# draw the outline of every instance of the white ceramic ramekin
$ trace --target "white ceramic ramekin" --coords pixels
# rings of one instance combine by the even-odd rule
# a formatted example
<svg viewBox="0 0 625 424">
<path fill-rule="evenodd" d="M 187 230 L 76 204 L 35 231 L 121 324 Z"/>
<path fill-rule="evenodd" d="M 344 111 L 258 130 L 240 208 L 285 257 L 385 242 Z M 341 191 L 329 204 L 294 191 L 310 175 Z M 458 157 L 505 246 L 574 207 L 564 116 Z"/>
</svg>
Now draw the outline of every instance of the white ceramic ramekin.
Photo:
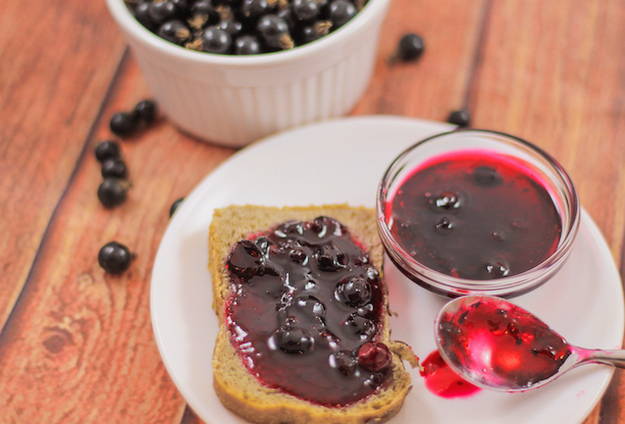
<svg viewBox="0 0 625 424">
<path fill-rule="evenodd" d="M 138 61 L 144 76 L 159 105 L 172 121 L 184 131 L 204 140 L 230 146 L 243 146 L 261 137 L 283 129 L 342 115 L 350 110 L 365 90 L 373 70 L 380 27 L 387 11 L 390 0 L 372 0 L 349 22 L 331 34 L 316 41 L 288 51 L 250 56 L 226 56 L 194 51 L 177 46 L 160 38 L 146 29 L 135 19 L 122 0 L 107 0 L 109 9 L 123 31 Z"/>
</svg>

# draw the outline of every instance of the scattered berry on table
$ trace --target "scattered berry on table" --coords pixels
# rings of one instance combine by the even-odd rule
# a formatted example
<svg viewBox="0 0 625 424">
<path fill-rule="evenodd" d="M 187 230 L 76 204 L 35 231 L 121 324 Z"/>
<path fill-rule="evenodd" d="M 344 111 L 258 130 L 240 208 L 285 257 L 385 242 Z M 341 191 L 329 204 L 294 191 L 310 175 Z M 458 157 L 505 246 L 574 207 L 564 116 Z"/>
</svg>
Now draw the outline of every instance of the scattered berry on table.
<svg viewBox="0 0 625 424">
<path fill-rule="evenodd" d="M 177 209 L 184 200 L 186 198 L 182 197 L 180 198 L 179 198 L 173 202 L 169 210 L 169 217 L 171 218 L 173 216 Z"/>
<path fill-rule="evenodd" d="M 129 185 L 127 181 L 116 178 L 105 178 L 103 182 L 99 186 L 97 194 L 100 201 L 106 208 L 113 208 L 123 203 L 126 199 L 128 187 Z"/>
<path fill-rule="evenodd" d="M 468 110 L 464 109 L 460 109 L 450 112 L 448 117 L 447 122 L 457 125 L 460 127 L 466 127 L 470 126 L 471 120 L 470 114 Z"/>
<path fill-rule="evenodd" d="M 134 133 L 138 128 L 139 124 L 139 120 L 137 115 L 133 113 L 123 112 L 117 112 L 111 117 L 110 124 L 110 128 L 113 133 L 121 137 L 126 137 Z"/>
<path fill-rule="evenodd" d="M 96 158 L 100 163 L 108 159 L 120 158 L 120 151 L 119 144 L 112 140 L 108 140 L 98 143 L 95 149 L 95 154 Z"/>
<path fill-rule="evenodd" d="M 397 52 L 397 56 L 400 60 L 405 62 L 414 61 L 420 58 L 425 50 L 425 45 L 424 41 L 422 37 L 414 33 L 410 33 L 406 34 L 400 39 Z"/>
<path fill-rule="evenodd" d="M 165 40 L 189 49 L 211 53 L 241 55 L 258 54 L 285 50 L 308 43 L 329 34 L 355 17 L 368 0 L 125 0 L 128 6 L 141 24 Z"/>
<path fill-rule="evenodd" d="M 149 99 L 145 99 L 136 104 L 134 108 L 134 113 L 136 113 L 141 121 L 147 125 L 151 124 L 156 120 L 157 112 L 157 105 L 153 100 Z"/>
<path fill-rule="evenodd" d="M 117 242 L 113 241 L 106 244 L 99 250 L 98 257 L 98 261 L 100 265 L 107 273 L 116 275 L 122 273 L 128 269 L 133 258 L 132 254 L 126 246 Z"/>
<path fill-rule="evenodd" d="M 128 174 L 127 166 L 123 160 L 119 158 L 113 158 L 105 160 L 102 164 L 101 173 L 103 178 L 114 178 L 125 179 Z"/>
</svg>

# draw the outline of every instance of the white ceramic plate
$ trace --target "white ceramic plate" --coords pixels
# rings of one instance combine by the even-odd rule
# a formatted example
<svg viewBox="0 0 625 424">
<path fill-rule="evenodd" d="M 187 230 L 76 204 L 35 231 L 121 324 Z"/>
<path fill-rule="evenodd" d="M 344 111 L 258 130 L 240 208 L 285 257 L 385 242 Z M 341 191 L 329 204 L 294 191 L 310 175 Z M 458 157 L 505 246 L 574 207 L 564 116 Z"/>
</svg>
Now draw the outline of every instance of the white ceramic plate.
<svg viewBox="0 0 625 424">
<path fill-rule="evenodd" d="M 211 277 L 207 269 L 207 232 L 214 208 L 232 204 L 299 205 L 347 202 L 354 205 L 374 206 L 377 184 L 387 165 L 400 151 L 422 138 L 449 129 L 449 125 L 404 118 L 378 116 L 344 119 L 301 128 L 274 136 L 241 151 L 204 179 L 180 207 L 164 235 L 153 268 L 151 291 L 151 314 L 157 344 L 166 367 L 179 390 L 198 415 L 209 424 L 228 424 L 245 422 L 223 408 L 216 396 L 212 386 L 211 358 L 218 322 L 211 308 Z M 573 343 L 587 347 L 618 348 L 623 334 L 623 296 L 620 279 L 605 241 L 590 217 L 584 212 L 579 236 L 569 261 L 553 280 L 531 293 L 515 299 L 518 304 L 537 314 Z M 573 371 L 545 388 L 522 394 L 505 394 L 483 391 L 471 398 L 452 400 L 439 398 L 427 391 L 417 371 L 413 371 L 413 387 L 401 412 L 391 422 L 395 424 L 432 423 L 573 423 L 583 420 L 603 394 L 613 373 L 609 367 L 587 366 Z M 407 280 L 387 260 L 386 279 L 390 287 L 392 309 L 399 314 L 392 322 L 394 337 L 411 344 L 422 359 L 434 349 L 433 321 L 444 300 L 424 290 Z"/>
</svg>

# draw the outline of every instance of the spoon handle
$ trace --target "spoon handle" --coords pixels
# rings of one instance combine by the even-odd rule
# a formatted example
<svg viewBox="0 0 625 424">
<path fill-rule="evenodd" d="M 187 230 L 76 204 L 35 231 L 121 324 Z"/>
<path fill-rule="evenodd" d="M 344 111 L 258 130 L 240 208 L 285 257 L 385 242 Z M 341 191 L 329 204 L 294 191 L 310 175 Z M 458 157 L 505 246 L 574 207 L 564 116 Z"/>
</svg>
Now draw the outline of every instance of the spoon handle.
<svg viewBox="0 0 625 424">
<path fill-rule="evenodd" d="M 578 353 L 583 363 L 598 363 L 610 365 L 620 368 L 625 368 L 625 350 L 613 350 L 591 349 L 579 349 Z"/>
</svg>

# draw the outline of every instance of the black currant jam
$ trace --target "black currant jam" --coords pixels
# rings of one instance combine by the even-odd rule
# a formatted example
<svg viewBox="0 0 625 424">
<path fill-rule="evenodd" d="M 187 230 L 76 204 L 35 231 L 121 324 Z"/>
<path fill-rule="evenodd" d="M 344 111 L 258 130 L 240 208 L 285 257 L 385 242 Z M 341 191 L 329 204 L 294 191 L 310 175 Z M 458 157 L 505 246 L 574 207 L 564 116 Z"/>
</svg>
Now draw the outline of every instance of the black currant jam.
<svg viewBox="0 0 625 424">
<path fill-rule="evenodd" d="M 440 320 L 441 345 L 452 361 L 470 373 L 477 375 L 487 384 L 497 386 L 501 381 L 510 382 L 516 388 L 529 387 L 556 374 L 571 353 L 571 349 L 564 339 L 536 317 L 521 308 L 511 304 L 503 304 L 485 298 L 463 306 L 453 313 L 446 313 Z"/>
<path fill-rule="evenodd" d="M 454 277 L 478 280 L 496 279 L 521 273 L 536 266 L 557 250 L 562 230 L 561 218 L 548 191 L 542 183 L 539 172 L 522 160 L 496 152 L 477 150 L 466 150 L 438 156 L 419 166 L 403 181 L 394 196 L 386 205 L 385 218 L 393 236 L 410 256 L 429 268 Z"/>
<path fill-rule="evenodd" d="M 289 221 L 266 233 L 253 235 L 253 239 L 238 241 L 226 262 L 233 290 L 226 306 L 226 317 L 232 342 L 246 367 L 264 385 L 281 390 L 305 400 L 326 406 L 344 406 L 364 398 L 385 384 L 390 374 L 391 355 L 384 344 L 376 343 L 381 322 L 385 295 L 378 271 L 371 263 L 367 253 L 342 224 L 330 217 L 319 217 L 307 222 Z"/>
</svg>

